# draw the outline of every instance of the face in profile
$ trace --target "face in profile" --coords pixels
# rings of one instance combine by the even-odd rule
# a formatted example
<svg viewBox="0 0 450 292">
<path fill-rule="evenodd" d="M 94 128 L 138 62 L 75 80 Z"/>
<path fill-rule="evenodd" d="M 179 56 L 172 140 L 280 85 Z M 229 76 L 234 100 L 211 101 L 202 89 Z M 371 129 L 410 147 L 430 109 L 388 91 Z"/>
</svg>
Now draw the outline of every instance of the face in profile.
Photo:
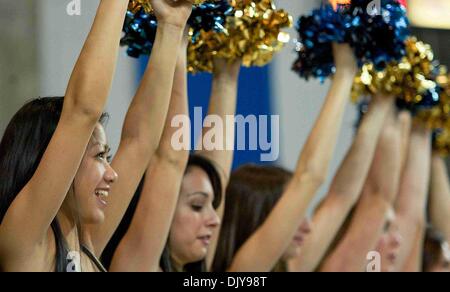
<svg viewBox="0 0 450 292">
<path fill-rule="evenodd" d="M 82 223 L 89 224 L 94 224 L 103 223 L 105 216 L 104 212 L 108 204 L 108 197 L 112 186 L 118 177 L 117 173 L 113 170 L 109 163 L 109 148 L 106 137 L 105 131 L 102 125 L 97 124 L 75 177 L 72 189 L 74 196 L 76 207 Z"/>
<path fill-rule="evenodd" d="M 382 272 L 394 272 L 395 270 L 399 252 L 401 245 L 402 239 L 397 227 L 396 220 L 395 212 L 392 208 L 388 213 L 387 217 L 387 221 L 384 230 L 384 232 L 379 241 L 377 246 L 377 250 L 381 256 L 381 268 Z"/>
<path fill-rule="evenodd" d="M 288 260 L 296 257 L 299 256 L 300 252 L 301 252 L 301 248 L 306 238 L 311 232 L 312 229 L 310 220 L 307 218 L 305 218 L 300 226 L 297 231 L 293 239 L 285 253 L 283 257 L 283 260 L 288 261 Z"/>
<path fill-rule="evenodd" d="M 220 220 L 213 206 L 214 196 L 213 187 L 206 172 L 200 168 L 194 166 L 188 168 L 182 183 L 180 195 L 169 236 L 169 247 L 172 259 L 180 266 L 201 261 L 205 259 L 210 245 L 212 236 L 220 224 Z"/>
</svg>

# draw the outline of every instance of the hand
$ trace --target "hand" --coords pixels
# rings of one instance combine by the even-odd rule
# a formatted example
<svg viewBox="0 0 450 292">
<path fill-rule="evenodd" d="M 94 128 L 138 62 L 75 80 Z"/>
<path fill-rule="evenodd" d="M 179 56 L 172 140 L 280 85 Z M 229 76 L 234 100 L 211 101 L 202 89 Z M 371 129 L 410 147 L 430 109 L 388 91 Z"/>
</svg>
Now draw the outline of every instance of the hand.
<svg viewBox="0 0 450 292">
<path fill-rule="evenodd" d="M 356 59 L 353 51 L 349 44 L 341 44 L 333 43 L 333 54 L 336 66 L 337 73 L 347 73 L 352 75 L 356 75 L 358 68 Z"/>
<path fill-rule="evenodd" d="M 151 4 L 153 8 L 159 24 L 168 24 L 183 29 L 186 27 L 186 23 L 192 12 L 192 2 L 187 0 L 150 0 Z"/>
<path fill-rule="evenodd" d="M 384 108 L 389 107 L 390 109 L 391 115 L 395 115 L 394 114 L 396 111 L 395 103 L 395 99 L 394 97 L 390 95 L 380 94 L 374 94 L 373 96 L 372 94 L 371 105 L 372 106 L 379 108 Z"/>
<path fill-rule="evenodd" d="M 234 60 L 231 62 L 225 59 L 215 57 L 213 63 L 214 61 L 214 70 L 213 74 L 215 78 L 227 77 L 231 78 L 236 79 L 238 78 L 241 66 L 241 61 L 240 59 Z"/>
</svg>

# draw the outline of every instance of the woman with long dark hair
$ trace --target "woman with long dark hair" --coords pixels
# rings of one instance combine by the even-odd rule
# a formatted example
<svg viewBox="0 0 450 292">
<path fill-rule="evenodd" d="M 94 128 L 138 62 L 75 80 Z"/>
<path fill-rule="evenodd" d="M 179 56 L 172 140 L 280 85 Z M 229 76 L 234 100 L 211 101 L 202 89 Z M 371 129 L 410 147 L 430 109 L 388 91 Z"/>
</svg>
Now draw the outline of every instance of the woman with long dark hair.
<svg viewBox="0 0 450 292">
<path fill-rule="evenodd" d="M 104 257 L 105 262 L 111 261 L 111 270 L 124 267 L 128 270 L 137 271 L 206 271 L 214 253 L 220 219 L 220 210 L 223 205 L 223 192 L 227 184 L 233 158 L 233 150 L 203 150 L 190 155 L 188 150 L 190 145 L 190 133 L 187 97 L 187 50 L 188 40 L 187 35 L 179 48 L 170 108 L 162 138 L 155 155 L 148 166 L 140 191 L 136 196 L 136 202 L 132 207 Z M 234 115 L 236 109 L 237 89 L 240 61 L 230 62 L 217 59 L 215 62 L 210 103 L 208 115 L 214 115 L 225 121 L 227 115 Z M 229 130 L 225 124 L 224 132 L 223 141 L 229 143 L 234 141 L 234 126 Z M 202 135 L 208 135 L 209 129 L 205 128 Z M 159 237 L 154 234 L 165 234 Z M 170 177 L 170 183 L 166 182 Z"/>
<path fill-rule="evenodd" d="M 159 142 L 167 112 L 175 67 L 174 50 L 181 41 L 182 29 L 192 9 L 190 1 L 171 2 L 166 0 L 153 0 L 152 5 L 160 24 L 156 38 L 153 56 L 150 60 L 147 71 L 129 109 L 124 125 L 119 149 L 111 165 L 109 165 L 107 139 L 101 123 L 104 119 L 102 114 L 111 85 L 118 51 L 122 27 L 129 0 L 101 0 L 93 26 L 73 71 L 65 96 L 60 98 L 41 98 L 29 102 L 14 116 L 6 130 L 0 145 L 0 268 L 4 271 L 105 271 L 97 258 L 102 252 L 120 221 Z M 124 178 L 117 181 L 118 175 Z"/>
<path fill-rule="evenodd" d="M 260 271 L 265 272 L 273 270 L 284 256 L 289 247 L 296 238 L 300 241 L 303 236 L 300 229 L 305 219 L 308 206 L 325 180 L 333 152 L 352 85 L 357 69 L 355 57 L 349 45 L 343 45 L 333 44 L 334 58 L 336 62 L 336 72 L 330 89 L 321 112 L 300 156 L 294 175 L 286 186 L 280 185 L 279 188 L 283 188 L 281 196 L 273 206 L 262 224 L 255 229 L 245 240 L 237 245 L 232 237 L 236 234 L 230 231 L 238 227 L 232 225 L 234 218 L 238 200 L 227 200 L 232 191 L 231 184 L 227 195 L 224 221 L 218 247 L 213 266 L 213 271 L 252 272 Z M 277 196 L 273 196 L 272 200 Z"/>
</svg>

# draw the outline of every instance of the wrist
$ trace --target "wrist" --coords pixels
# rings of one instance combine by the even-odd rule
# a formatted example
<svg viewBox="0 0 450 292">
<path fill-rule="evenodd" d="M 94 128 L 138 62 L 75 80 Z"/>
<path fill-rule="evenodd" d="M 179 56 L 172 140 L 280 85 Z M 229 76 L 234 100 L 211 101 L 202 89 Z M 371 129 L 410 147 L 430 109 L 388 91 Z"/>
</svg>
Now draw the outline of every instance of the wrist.
<svg viewBox="0 0 450 292">
<path fill-rule="evenodd" d="M 164 20 L 158 20 L 158 30 L 165 31 L 169 32 L 167 33 L 171 33 L 171 32 L 181 36 L 184 33 L 185 25 L 175 24 L 171 22 Z"/>
</svg>

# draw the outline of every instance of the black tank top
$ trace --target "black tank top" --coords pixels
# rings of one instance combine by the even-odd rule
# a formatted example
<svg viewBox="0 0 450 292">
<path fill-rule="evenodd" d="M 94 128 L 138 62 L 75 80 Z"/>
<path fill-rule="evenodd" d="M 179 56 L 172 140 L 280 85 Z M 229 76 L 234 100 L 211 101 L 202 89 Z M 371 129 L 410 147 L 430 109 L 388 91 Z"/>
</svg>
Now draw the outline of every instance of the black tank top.
<svg viewBox="0 0 450 292">
<path fill-rule="evenodd" d="M 100 261 L 98 259 L 85 245 L 81 244 L 81 248 L 82 252 L 86 254 L 91 261 L 93 262 L 100 272 L 107 272 L 107 271 Z"/>
</svg>

